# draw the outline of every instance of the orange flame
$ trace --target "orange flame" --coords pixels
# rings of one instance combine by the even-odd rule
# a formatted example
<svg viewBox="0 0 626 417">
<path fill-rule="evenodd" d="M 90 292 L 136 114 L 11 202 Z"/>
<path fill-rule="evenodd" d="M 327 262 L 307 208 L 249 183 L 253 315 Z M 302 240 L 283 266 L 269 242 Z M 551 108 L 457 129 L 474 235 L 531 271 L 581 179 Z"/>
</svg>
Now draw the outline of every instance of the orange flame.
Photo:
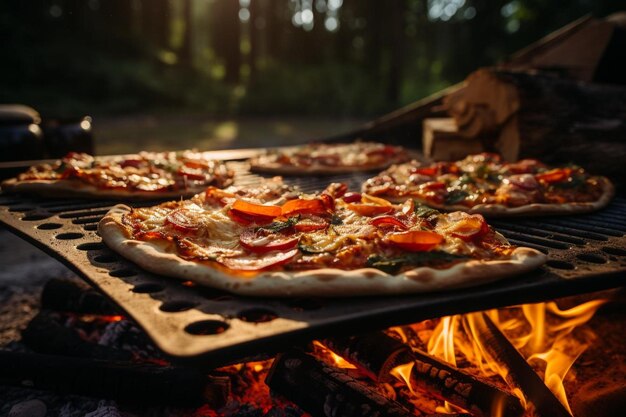
<svg viewBox="0 0 626 417">
<path fill-rule="evenodd" d="M 563 380 L 570 370 L 576 359 L 582 354 L 594 337 L 591 331 L 587 331 L 583 338 L 571 336 L 574 329 L 589 321 L 597 310 L 607 300 L 594 300 L 566 310 L 561 310 L 555 302 L 523 305 L 499 310 L 490 310 L 486 312 L 492 320 L 507 336 L 512 344 L 527 357 L 527 361 L 538 366 L 544 375 L 544 381 L 548 387 L 570 411 L 563 384 Z M 456 366 L 460 358 L 478 367 L 479 374 L 484 377 L 499 377 L 508 384 L 511 392 L 525 402 L 524 394 L 510 382 L 507 369 L 492 358 L 481 342 L 479 335 L 480 313 L 451 316 L 440 319 L 427 342 L 428 353 Z M 412 391 L 408 377 L 411 367 L 406 365 L 392 369 L 392 375 L 406 383 Z M 451 412 L 455 409 L 447 403 L 440 411 Z M 503 410 L 495 410 L 494 415 L 500 415 Z"/>
<path fill-rule="evenodd" d="M 346 369 L 356 369 L 356 366 L 351 363 L 347 361 L 342 357 L 338 355 L 324 345 L 318 341 L 313 341 L 314 351 L 315 354 L 327 360 L 331 364 L 336 367 Z"/>
</svg>

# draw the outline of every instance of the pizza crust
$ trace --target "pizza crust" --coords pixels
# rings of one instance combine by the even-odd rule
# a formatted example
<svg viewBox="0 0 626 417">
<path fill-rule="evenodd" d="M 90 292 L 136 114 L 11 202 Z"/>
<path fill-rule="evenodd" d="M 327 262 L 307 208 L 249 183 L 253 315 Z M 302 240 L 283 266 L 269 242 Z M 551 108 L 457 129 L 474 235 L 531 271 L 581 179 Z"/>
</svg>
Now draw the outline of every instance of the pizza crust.
<svg viewBox="0 0 626 417">
<path fill-rule="evenodd" d="M 142 200 L 168 199 L 182 197 L 190 197 L 206 189 L 206 186 L 201 186 L 179 191 L 151 192 L 147 191 L 131 191 L 123 189 L 100 189 L 92 185 L 84 183 L 80 181 L 66 180 L 31 180 L 21 181 L 15 178 L 1 182 L 2 190 L 7 192 L 32 193 L 42 196 L 57 197 L 88 197 L 93 199 Z"/>
<path fill-rule="evenodd" d="M 537 216 L 564 214 L 578 214 L 596 211 L 608 205 L 614 196 L 615 192 L 613 184 L 605 177 L 598 177 L 602 187 L 603 192 L 600 198 L 593 202 L 577 202 L 558 204 L 536 203 L 515 207 L 509 207 L 502 204 L 480 204 L 470 207 L 462 205 L 450 205 L 438 204 L 409 195 L 400 198 L 381 195 L 379 197 L 384 198 L 393 203 L 401 203 L 410 198 L 417 202 L 439 210 L 448 211 L 463 211 L 472 214 L 481 214 L 491 217 Z"/>
<path fill-rule="evenodd" d="M 471 260 L 443 270 L 426 267 L 415 268 L 398 275 L 391 275 L 374 268 L 364 268 L 356 270 L 323 269 L 306 271 L 271 271 L 254 274 L 237 274 L 217 264 L 188 261 L 179 257 L 167 243 L 156 241 L 141 241 L 133 239 L 130 231 L 121 222 L 122 216 L 132 210 L 127 205 L 116 205 L 99 223 L 98 230 L 105 243 L 113 250 L 147 270 L 157 274 L 170 276 L 246 296 L 299 297 L 304 296 L 335 297 L 421 293 L 479 285 L 533 270 L 546 262 L 546 255 L 533 249 L 522 247 L 515 249 L 510 259 L 485 261 Z"/>
<path fill-rule="evenodd" d="M 290 165 L 283 165 L 278 163 L 267 161 L 263 161 L 262 157 L 254 158 L 249 161 L 250 165 L 250 171 L 260 173 L 295 176 L 300 175 L 319 175 L 330 176 L 340 174 L 347 174 L 357 172 L 380 171 L 390 166 L 392 162 L 374 165 L 348 166 L 340 166 L 312 165 L 307 167 Z"/>
</svg>

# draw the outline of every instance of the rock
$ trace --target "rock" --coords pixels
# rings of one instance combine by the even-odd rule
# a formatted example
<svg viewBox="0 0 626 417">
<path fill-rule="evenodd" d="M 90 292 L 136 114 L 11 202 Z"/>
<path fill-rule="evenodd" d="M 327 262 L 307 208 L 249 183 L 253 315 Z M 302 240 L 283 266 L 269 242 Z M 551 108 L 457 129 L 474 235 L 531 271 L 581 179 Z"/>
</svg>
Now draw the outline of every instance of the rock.
<svg viewBox="0 0 626 417">
<path fill-rule="evenodd" d="M 22 402 L 15 405 L 11 408 L 8 414 L 8 417 L 45 417 L 47 412 L 47 408 L 44 402 L 40 400 L 36 399 L 26 401 Z"/>
</svg>

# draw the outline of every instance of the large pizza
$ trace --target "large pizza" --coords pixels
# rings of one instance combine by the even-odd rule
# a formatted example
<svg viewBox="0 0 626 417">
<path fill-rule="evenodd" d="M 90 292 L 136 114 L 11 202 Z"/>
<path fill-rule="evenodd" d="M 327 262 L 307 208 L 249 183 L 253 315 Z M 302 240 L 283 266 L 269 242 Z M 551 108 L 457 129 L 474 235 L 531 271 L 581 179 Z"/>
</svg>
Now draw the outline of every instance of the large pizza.
<svg viewBox="0 0 626 417">
<path fill-rule="evenodd" d="M 138 199 L 171 198 L 182 196 L 191 196 L 203 190 L 209 185 L 224 187 L 232 183 L 233 173 L 223 162 L 209 158 L 206 153 L 188 150 L 177 152 L 142 152 L 138 154 L 110 157 L 96 157 L 83 153 L 70 153 L 57 162 L 34 165 L 16 178 L 2 182 L 2 189 L 6 191 L 29 192 L 57 196 L 80 196 L 94 198 Z"/>
<path fill-rule="evenodd" d="M 533 215 L 579 213 L 596 210 L 608 204 L 614 193 L 613 185 L 607 178 L 591 175 L 579 166 L 550 167 L 535 159 L 527 159 L 512 163 L 504 162 L 498 155 L 485 153 L 468 156 L 460 161 L 427 163 L 415 161 L 394 165 L 364 183 L 362 188 L 363 192 L 397 202 L 408 198 L 438 209 L 455 210 L 492 215 Z"/>
<path fill-rule="evenodd" d="M 387 145 L 382 143 L 357 141 L 352 143 L 316 143 L 286 148 L 280 148 L 269 150 L 263 154 L 250 160 L 251 170 L 255 172 L 271 173 L 286 175 L 329 175 L 352 172 L 381 170 L 395 163 L 400 163 L 409 160 L 411 153 L 404 147 Z"/>
<path fill-rule="evenodd" d="M 133 208 L 123 205 L 116 206 L 99 222 L 99 233 L 108 246 L 147 270 L 240 294 L 254 296 L 353 296 L 415 293 L 475 285 L 529 271 L 546 261 L 545 255 L 533 249 L 513 246 L 489 226 L 481 215 L 461 212 L 444 213 L 415 203 L 411 198 L 398 205 L 372 195 L 347 192 L 346 185 L 335 183 L 318 194 L 301 194 L 273 180 L 256 189 L 231 187 L 222 190 L 212 186 L 188 200 L 172 201 L 151 207 Z"/>
</svg>

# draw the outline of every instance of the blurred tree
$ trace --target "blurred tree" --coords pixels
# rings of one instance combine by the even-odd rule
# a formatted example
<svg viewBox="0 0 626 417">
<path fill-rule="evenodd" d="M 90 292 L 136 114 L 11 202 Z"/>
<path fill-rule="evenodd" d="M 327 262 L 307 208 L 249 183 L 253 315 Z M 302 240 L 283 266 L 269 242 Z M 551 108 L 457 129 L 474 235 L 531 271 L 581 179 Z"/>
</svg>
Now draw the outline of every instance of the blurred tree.
<svg viewBox="0 0 626 417">
<path fill-rule="evenodd" d="M 179 63 L 186 69 L 193 69 L 193 63 L 193 15 L 192 0 L 182 0 L 183 4 L 183 26 L 184 28 L 182 45 L 181 45 L 179 53 Z"/>
<path fill-rule="evenodd" d="M 240 47 L 241 39 L 239 13 L 239 2 L 235 0 L 214 0 L 211 10 L 212 14 L 212 18 L 210 24 L 210 29 L 212 32 L 213 49 L 218 57 L 223 60 L 225 68 L 225 81 L 232 84 L 239 82 L 241 61 L 241 52 Z"/>
<path fill-rule="evenodd" d="M 169 0 L 142 0 L 141 7 L 141 29 L 142 35 L 154 45 L 159 48 L 169 48 L 171 17 Z"/>
</svg>

